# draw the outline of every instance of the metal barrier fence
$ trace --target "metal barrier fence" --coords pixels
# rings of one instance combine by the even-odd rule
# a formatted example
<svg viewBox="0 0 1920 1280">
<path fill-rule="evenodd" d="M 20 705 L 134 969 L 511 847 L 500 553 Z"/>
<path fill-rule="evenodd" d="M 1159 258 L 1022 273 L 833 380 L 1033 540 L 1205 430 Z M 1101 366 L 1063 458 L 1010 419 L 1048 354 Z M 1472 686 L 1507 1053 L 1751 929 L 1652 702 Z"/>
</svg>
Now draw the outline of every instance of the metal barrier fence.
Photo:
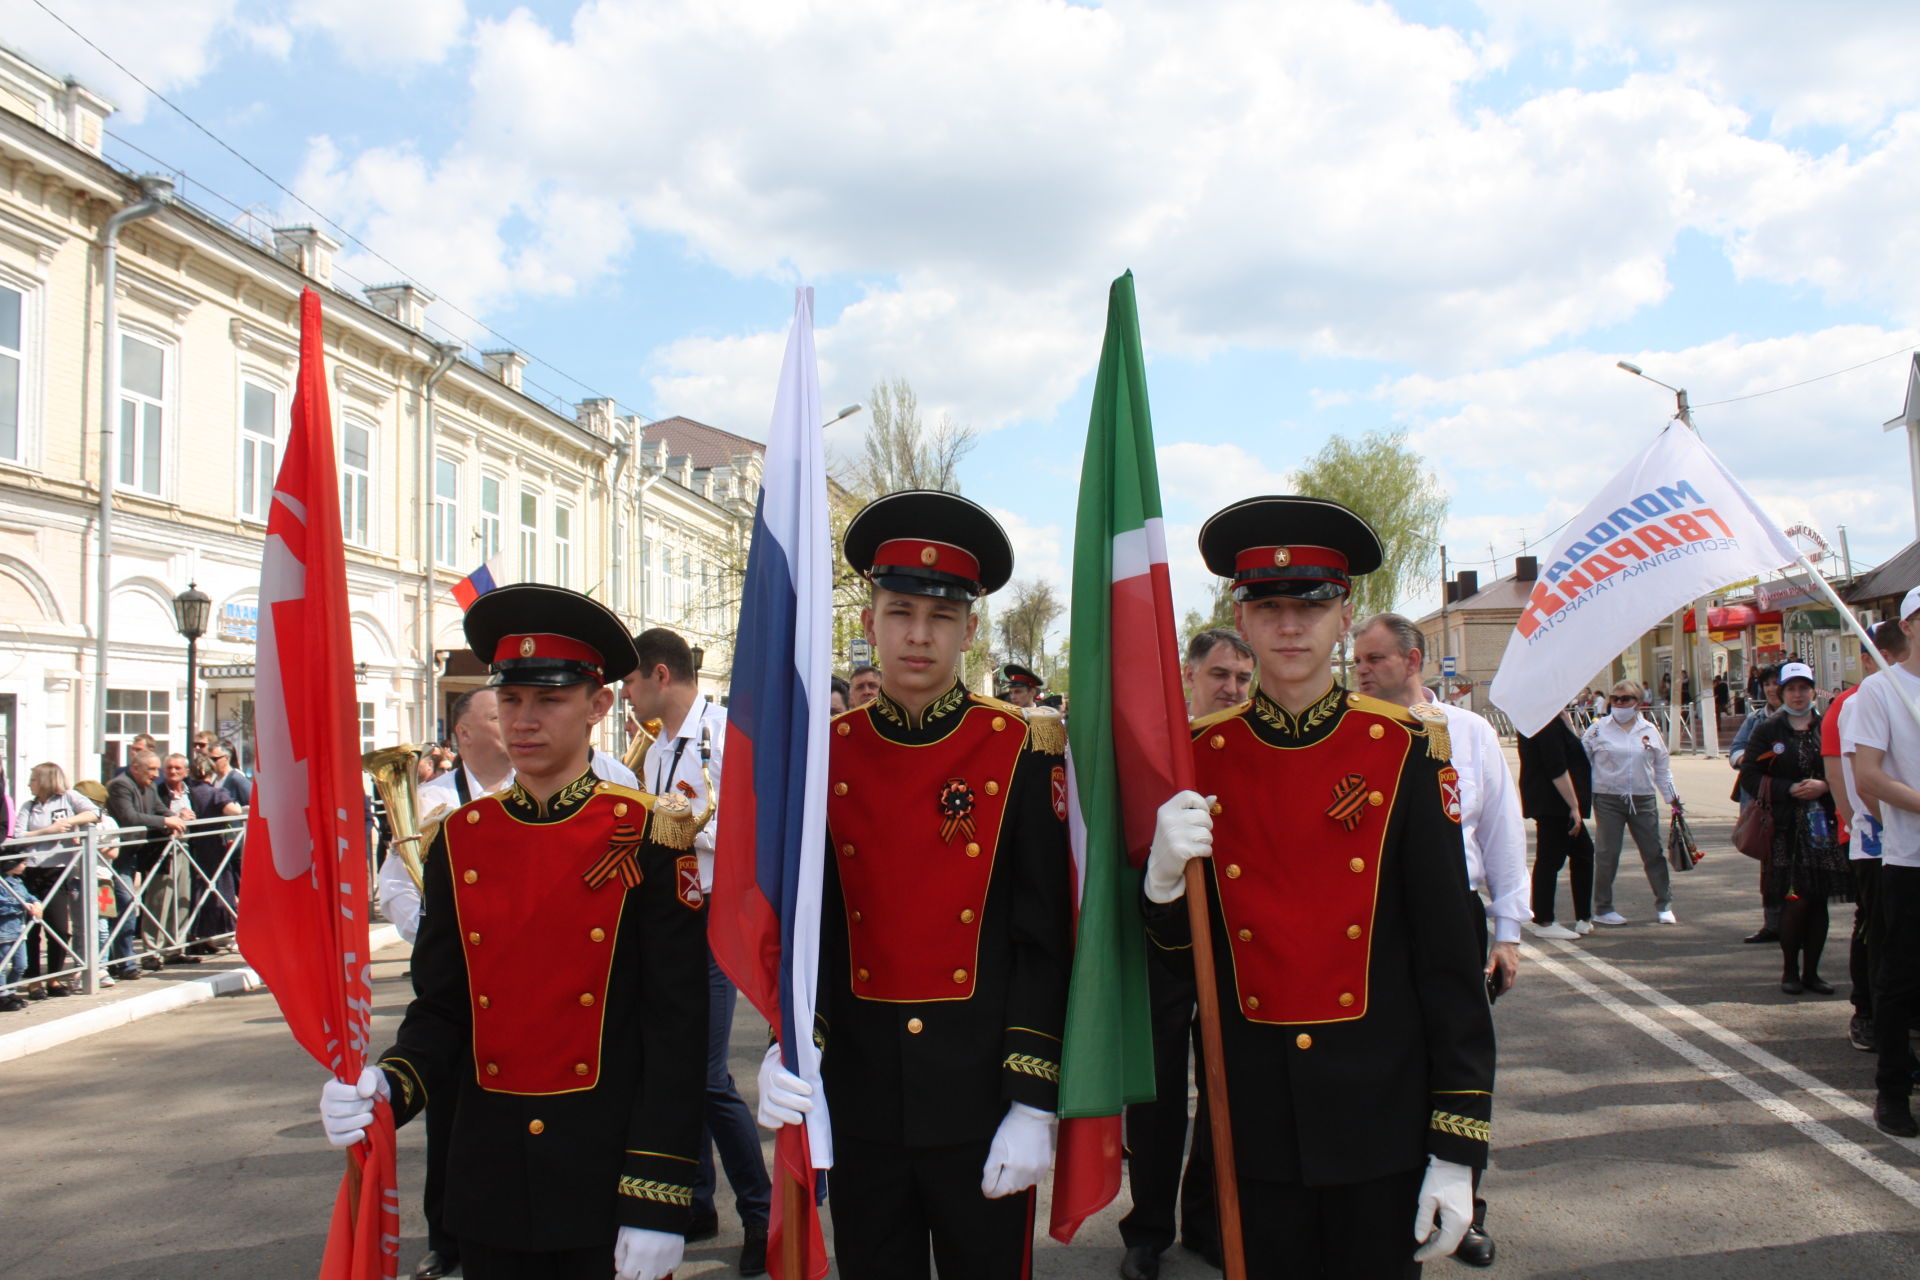
<svg viewBox="0 0 1920 1280">
<path fill-rule="evenodd" d="M 0 866 L 25 859 L 43 905 L 40 917 L 26 916 L 19 937 L 0 942 L 0 990 L 17 995 L 27 982 L 61 982 L 82 993 L 94 994 L 104 973 L 120 975 L 159 965 L 199 944 L 214 947 L 234 942 L 245 817 L 241 815 L 192 820 L 180 835 L 153 837 L 143 830 L 102 830 L 93 824 L 65 833 L 9 840 L 0 845 Z M 13 885 L 0 880 L 0 892 L 10 905 L 24 905 Z"/>
</svg>

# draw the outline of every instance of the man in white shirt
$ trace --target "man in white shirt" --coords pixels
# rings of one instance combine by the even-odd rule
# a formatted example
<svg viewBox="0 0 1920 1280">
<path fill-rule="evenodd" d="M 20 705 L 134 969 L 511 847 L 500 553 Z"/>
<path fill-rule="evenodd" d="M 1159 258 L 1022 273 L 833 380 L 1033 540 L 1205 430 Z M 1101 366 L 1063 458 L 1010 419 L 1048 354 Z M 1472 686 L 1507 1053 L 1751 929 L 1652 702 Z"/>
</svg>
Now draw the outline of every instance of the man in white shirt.
<svg viewBox="0 0 1920 1280">
<path fill-rule="evenodd" d="M 721 785 L 727 712 L 701 694 L 691 649 L 683 637 L 668 628 L 653 628 L 633 638 L 641 661 L 622 687 L 634 720 L 658 720 L 663 728 L 642 760 L 640 788 L 654 795 L 676 793 L 688 799 L 695 814 L 707 813 L 712 802 L 704 777 L 709 771 L 716 789 Z M 750 1276 L 763 1270 L 772 1190 L 753 1117 L 728 1070 L 729 1044 L 737 991 L 708 953 L 709 1027 L 706 1121 L 707 1139 L 702 1141 L 693 1197 L 693 1222 L 688 1241 L 710 1238 L 718 1233 L 713 1155 L 716 1146 L 735 1196 L 745 1235 L 739 1271 Z M 694 839 L 702 894 L 711 893 L 717 821 L 708 821 Z"/>
<path fill-rule="evenodd" d="M 1920 709 L 1920 646 L 1914 643 L 1920 624 L 1920 588 L 1915 588 L 1901 601 L 1900 626 L 1909 643 L 1907 656 L 1893 669 L 1870 675 L 1845 705 L 1841 727 L 1843 754 L 1852 760 L 1855 787 L 1862 805 L 1879 807 L 1882 859 L 1876 890 L 1873 1019 L 1877 1053 L 1875 1121 L 1882 1131 L 1901 1138 L 1920 1136 L 1911 1108 L 1912 1058 L 1907 1032 L 1920 1010 Z"/>
<path fill-rule="evenodd" d="M 1443 702 L 1421 682 L 1424 636 L 1409 619 L 1394 613 L 1379 613 L 1363 622 L 1353 634 L 1355 686 L 1364 694 L 1406 707 L 1424 704 L 1443 716 L 1452 747 L 1450 765 L 1457 773 L 1457 800 L 1470 886 L 1488 897 L 1483 917 L 1492 917 L 1492 939 L 1487 958 L 1489 994 L 1494 998 L 1511 988 L 1517 974 L 1522 923 L 1531 918 L 1531 889 L 1527 866 L 1525 825 L 1515 781 L 1505 761 L 1497 733 L 1484 718 L 1462 707 Z M 1492 1265 L 1496 1246 L 1485 1230 L 1486 1201 L 1478 1196 L 1477 1170 L 1473 1219 L 1454 1256 L 1474 1266 Z"/>
</svg>

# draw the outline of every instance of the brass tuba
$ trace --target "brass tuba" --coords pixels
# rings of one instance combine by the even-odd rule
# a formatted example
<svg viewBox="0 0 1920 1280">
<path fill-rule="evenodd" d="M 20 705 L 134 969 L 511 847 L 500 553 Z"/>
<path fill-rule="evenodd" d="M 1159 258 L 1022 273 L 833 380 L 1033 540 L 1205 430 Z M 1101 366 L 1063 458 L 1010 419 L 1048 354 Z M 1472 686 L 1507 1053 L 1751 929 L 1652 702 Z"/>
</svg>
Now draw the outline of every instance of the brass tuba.
<svg viewBox="0 0 1920 1280">
<path fill-rule="evenodd" d="M 423 858 L 427 842 L 422 826 L 418 785 L 418 763 L 425 750 L 421 747 L 404 744 L 368 752 L 362 755 L 363 770 L 371 776 L 377 794 L 386 812 L 392 837 L 392 848 L 417 888 L 423 887 Z"/>
<path fill-rule="evenodd" d="M 649 719 L 639 725 L 631 742 L 622 757 L 622 763 L 639 775 L 645 755 L 664 727 L 659 719 Z"/>
</svg>

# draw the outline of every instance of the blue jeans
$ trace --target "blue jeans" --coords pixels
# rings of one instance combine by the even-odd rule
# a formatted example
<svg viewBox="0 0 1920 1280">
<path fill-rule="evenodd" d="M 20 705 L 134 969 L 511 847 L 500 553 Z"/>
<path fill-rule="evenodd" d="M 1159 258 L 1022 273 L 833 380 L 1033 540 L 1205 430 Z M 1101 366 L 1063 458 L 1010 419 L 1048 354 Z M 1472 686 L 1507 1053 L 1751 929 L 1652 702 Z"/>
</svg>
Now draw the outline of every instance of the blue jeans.
<svg viewBox="0 0 1920 1280">
<path fill-rule="evenodd" d="M 693 1194 L 693 1207 L 696 1218 L 714 1215 L 715 1171 L 713 1153 L 716 1146 L 728 1180 L 735 1193 L 737 1210 L 742 1222 L 768 1223 L 770 1212 L 771 1184 L 762 1153 L 759 1131 L 734 1082 L 728 1067 L 731 1026 L 737 998 L 736 989 L 709 952 L 709 1037 L 705 1119 Z"/>
<path fill-rule="evenodd" d="M 20 936 L 9 939 L 0 939 L 0 994 L 14 994 L 14 987 L 26 978 L 28 966 L 27 955 L 28 948 Z"/>
</svg>

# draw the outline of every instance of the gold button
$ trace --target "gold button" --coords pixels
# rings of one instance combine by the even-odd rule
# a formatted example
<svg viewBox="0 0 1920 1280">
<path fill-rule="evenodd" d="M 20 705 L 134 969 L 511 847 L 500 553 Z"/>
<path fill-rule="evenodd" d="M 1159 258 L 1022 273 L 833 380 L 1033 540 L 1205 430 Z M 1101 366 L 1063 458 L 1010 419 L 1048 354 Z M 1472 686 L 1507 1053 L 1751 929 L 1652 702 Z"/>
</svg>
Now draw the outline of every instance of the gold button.
<svg viewBox="0 0 1920 1280">
<path fill-rule="evenodd" d="M 1384 730 L 1382 726 L 1376 724 L 1369 727 L 1369 736 L 1376 740 L 1382 738 L 1384 734 Z"/>
<path fill-rule="evenodd" d="M 1347 700 L 1348 706 L 1358 706 L 1360 702 L 1360 696 L 1356 694 L 1349 694 Z"/>
<path fill-rule="evenodd" d="M 1370 805 L 1377 807 L 1383 804 L 1385 800 L 1383 793 L 1377 789 L 1369 793 L 1368 800 Z"/>
<path fill-rule="evenodd" d="M 959 915 L 959 920 L 964 924 L 971 924 L 976 918 L 975 912 L 971 909 L 963 909 Z"/>
<path fill-rule="evenodd" d="M 1251 930 L 1243 928 L 1238 931 L 1236 937 L 1243 942 L 1248 942 L 1252 940 L 1253 935 Z"/>
<path fill-rule="evenodd" d="M 574 1071 L 576 1075 L 582 1077 L 586 1076 L 590 1073 L 590 1069 L 587 1063 L 583 1062 L 575 1063 Z"/>
<path fill-rule="evenodd" d="M 466 816 L 466 821 L 470 824 L 476 824 L 481 820 L 478 811 L 469 811 Z"/>
<path fill-rule="evenodd" d="M 1349 865 L 1350 870 L 1355 873 L 1362 873 L 1365 869 L 1365 863 L 1363 859 L 1357 857 L 1350 860 Z"/>
<path fill-rule="evenodd" d="M 1350 939 L 1359 939 L 1362 935 L 1362 929 L 1358 924 L 1347 927 L 1346 936 Z"/>
<path fill-rule="evenodd" d="M 920 558 L 923 566 L 932 567 L 937 563 L 939 558 L 937 549 L 931 545 L 921 549 Z"/>
<path fill-rule="evenodd" d="M 984 789 L 989 796 L 993 796 L 999 794 L 1000 786 L 996 781 L 990 780 L 986 782 Z"/>
<path fill-rule="evenodd" d="M 483 994 L 478 997 L 477 1002 L 480 1008 L 485 1009 L 490 1008 L 490 998 Z"/>
<path fill-rule="evenodd" d="M 845 857 L 851 857 L 855 855 L 855 847 L 850 843 L 841 846 L 840 853 Z"/>
<path fill-rule="evenodd" d="M 1225 869 L 1226 875 L 1230 878 L 1239 878 L 1241 874 L 1241 867 L 1237 864 L 1228 864 Z"/>
<path fill-rule="evenodd" d="M 912 1034 L 920 1034 L 924 1028 L 923 1022 L 919 1017 L 914 1017 L 909 1020 L 907 1024 L 907 1030 Z"/>
<path fill-rule="evenodd" d="M 614 812 L 616 817 L 625 817 L 628 811 L 628 805 L 624 802 L 619 802 L 614 807 Z"/>
<path fill-rule="evenodd" d="M 489 1076 L 497 1076 L 499 1073 L 499 1068 L 497 1064 L 491 1062 L 486 1064 L 485 1068 L 486 1072 Z"/>
<path fill-rule="evenodd" d="M 967 981 L 968 973 L 964 968 L 954 970 L 952 977 L 955 983 L 963 983 Z"/>
<path fill-rule="evenodd" d="M 870 974 L 869 970 L 865 968 L 860 968 L 857 973 L 857 977 L 859 981 L 865 982 L 870 979 Z"/>
<path fill-rule="evenodd" d="M 476 930 L 467 934 L 467 939 L 471 945 L 479 945 L 481 941 L 481 936 Z"/>
<path fill-rule="evenodd" d="M 1002 731 L 1006 728 L 1007 722 L 1004 716 L 1000 716 L 996 715 L 991 722 L 991 728 L 997 732 Z"/>
<path fill-rule="evenodd" d="M 1216 734 L 1210 740 L 1209 744 L 1212 749 L 1217 750 L 1223 749 L 1226 741 L 1223 735 Z"/>
<path fill-rule="evenodd" d="M 970 858 L 976 858 L 980 856 L 981 848 L 979 844 L 970 842 L 965 849 L 965 855 Z"/>
<path fill-rule="evenodd" d="M 1351 993 L 1342 993 L 1338 999 L 1339 1005 L 1344 1008 L 1351 1007 L 1355 1002 L 1355 996 Z"/>
<path fill-rule="evenodd" d="M 528 1128 L 529 1133 L 537 1136 L 543 1133 L 545 1128 L 544 1122 L 538 1119 L 534 1119 L 529 1123 Z"/>
<path fill-rule="evenodd" d="M 863 922 L 863 915 L 859 910 L 854 910 L 851 914 L 851 919 L 855 924 Z"/>
<path fill-rule="evenodd" d="M 605 781 L 600 781 L 595 788 L 595 792 L 604 792 L 608 790 L 611 784 Z"/>
<path fill-rule="evenodd" d="M 1209 813 L 1213 816 L 1219 816 L 1223 811 L 1223 806 L 1219 801 L 1215 800 L 1209 806 Z"/>
<path fill-rule="evenodd" d="M 836 732 L 841 736 L 847 736 L 851 730 L 851 726 L 847 723 L 843 722 L 836 725 Z"/>
<path fill-rule="evenodd" d="M 581 993 L 578 999 L 578 1003 L 584 1007 L 591 1007 L 595 1002 L 595 996 L 591 993 Z"/>
<path fill-rule="evenodd" d="M 1245 1001 L 1246 1007 L 1250 1010 L 1257 1011 L 1260 1007 L 1260 1000 L 1254 996 L 1248 996 Z"/>
<path fill-rule="evenodd" d="M 844 782 L 839 782 L 834 785 L 833 791 L 836 796 L 844 796 L 849 792 L 848 784 Z"/>
<path fill-rule="evenodd" d="M 464 882 L 468 884 L 477 883 L 478 875 L 476 870 L 470 869 L 464 872 L 463 877 Z"/>
<path fill-rule="evenodd" d="M 1310 1049 L 1313 1043 L 1312 1038 L 1309 1034 L 1302 1033 L 1297 1036 L 1295 1042 L 1298 1049 L 1305 1050 Z"/>
<path fill-rule="evenodd" d="M 597 943 L 605 940 L 606 935 L 604 929 L 596 927 L 589 930 L 589 936 L 590 940 Z"/>
</svg>

